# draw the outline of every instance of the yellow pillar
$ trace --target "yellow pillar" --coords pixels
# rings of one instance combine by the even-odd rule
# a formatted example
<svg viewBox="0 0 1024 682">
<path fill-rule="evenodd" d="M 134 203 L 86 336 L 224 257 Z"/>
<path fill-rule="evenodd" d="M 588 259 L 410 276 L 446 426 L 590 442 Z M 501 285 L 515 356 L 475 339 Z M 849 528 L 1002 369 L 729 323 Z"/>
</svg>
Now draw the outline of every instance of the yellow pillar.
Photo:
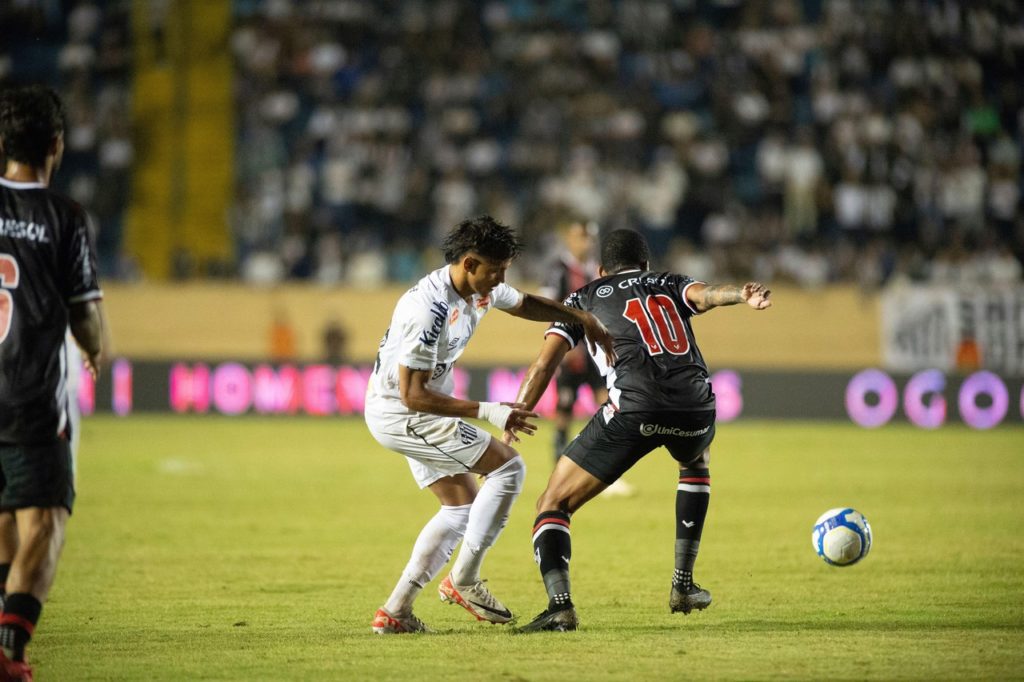
<svg viewBox="0 0 1024 682">
<path fill-rule="evenodd" d="M 234 135 L 231 56 L 228 49 L 231 26 L 230 3 L 199 0 L 168 0 L 165 21 L 150 15 L 154 3 L 132 2 L 132 21 L 135 58 L 133 110 L 136 133 L 136 157 L 131 205 L 127 209 L 125 251 L 138 261 L 147 278 L 167 279 L 176 251 L 186 251 L 201 267 L 210 260 L 229 260 L 232 248 L 226 214 L 233 193 Z"/>
</svg>

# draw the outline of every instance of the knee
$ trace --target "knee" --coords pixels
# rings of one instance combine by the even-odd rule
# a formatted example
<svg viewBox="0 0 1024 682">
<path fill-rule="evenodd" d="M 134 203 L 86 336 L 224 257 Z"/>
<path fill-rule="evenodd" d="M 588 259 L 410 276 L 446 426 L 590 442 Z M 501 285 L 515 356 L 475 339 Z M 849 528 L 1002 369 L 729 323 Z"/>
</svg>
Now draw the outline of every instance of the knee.
<svg viewBox="0 0 1024 682">
<path fill-rule="evenodd" d="M 488 479 L 500 480 L 509 491 L 519 493 L 522 489 L 523 484 L 525 480 L 526 470 L 525 462 L 520 455 L 516 454 L 502 465 L 487 475 Z"/>
<path fill-rule="evenodd" d="M 457 506 L 442 506 L 441 514 L 446 524 L 450 530 L 460 536 L 464 534 L 467 526 L 471 507 L 471 503 Z"/>
</svg>

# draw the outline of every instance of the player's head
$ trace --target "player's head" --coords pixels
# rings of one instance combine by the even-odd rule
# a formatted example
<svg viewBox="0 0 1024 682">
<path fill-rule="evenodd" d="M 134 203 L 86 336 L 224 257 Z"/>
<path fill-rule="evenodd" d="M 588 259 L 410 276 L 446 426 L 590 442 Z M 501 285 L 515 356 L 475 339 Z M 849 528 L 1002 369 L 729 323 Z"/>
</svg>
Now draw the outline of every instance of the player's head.
<svg viewBox="0 0 1024 682">
<path fill-rule="evenodd" d="M 577 261 L 583 261 L 591 258 L 598 233 L 598 226 L 595 222 L 579 219 L 573 219 L 561 224 L 560 233 L 568 251 Z"/>
<path fill-rule="evenodd" d="M 613 274 L 620 271 L 634 268 L 647 269 L 650 258 L 649 248 L 643 235 L 633 230 L 623 229 L 618 229 L 609 233 L 603 242 L 601 250 L 601 270 L 606 274 Z"/>
<path fill-rule="evenodd" d="M 457 284 L 465 283 L 475 294 L 486 295 L 505 279 L 505 272 L 522 250 L 522 244 L 510 227 L 503 225 L 487 214 L 460 223 L 447 234 L 442 245 L 446 261 L 452 266 L 453 277 L 458 279 Z"/>
<path fill-rule="evenodd" d="M 504 225 L 487 214 L 462 221 L 447 234 L 442 245 L 446 262 L 450 264 L 456 263 L 467 254 L 474 254 L 495 261 L 510 261 L 517 257 L 522 249 L 522 243 L 510 227 Z"/>
<path fill-rule="evenodd" d="M 54 169 L 58 166 L 63 152 L 64 108 L 60 98 L 52 89 L 36 85 L 0 90 L 0 149 L 7 160 L 21 163 L 37 168 L 45 167 L 49 156 L 54 156 Z"/>
</svg>

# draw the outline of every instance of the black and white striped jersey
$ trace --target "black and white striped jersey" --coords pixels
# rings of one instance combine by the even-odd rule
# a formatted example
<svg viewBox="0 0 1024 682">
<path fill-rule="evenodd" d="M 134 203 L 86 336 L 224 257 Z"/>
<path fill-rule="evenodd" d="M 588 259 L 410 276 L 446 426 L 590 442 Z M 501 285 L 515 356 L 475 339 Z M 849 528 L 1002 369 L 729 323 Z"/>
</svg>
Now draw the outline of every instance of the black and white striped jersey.
<svg viewBox="0 0 1024 682">
<path fill-rule="evenodd" d="M 614 346 L 618 359 L 614 367 L 609 367 L 601 350 L 594 358 L 606 378 L 610 401 L 620 411 L 694 411 L 715 409 L 715 399 L 711 388 L 708 370 L 695 339 L 690 320 L 697 312 L 686 300 L 685 289 L 698 282 L 687 276 L 666 272 L 631 270 L 598 279 L 580 288 L 565 299 L 565 305 L 591 312 L 601 320 L 614 338 Z M 554 323 L 545 334 L 559 334 L 573 347 L 584 339 L 583 328 L 576 324 Z"/>
<path fill-rule="evenodd" d="M 37 183 L 17 183 L 0 178 L 0 443 L 42 442 L 53 438 L 66 427 L 68 400 L 66 381 L 67 359 L 64 344 L 71 304 L 101 298 L 96 271 L 96 258 L 83 209 L 73 201 Z"/>
</svg>

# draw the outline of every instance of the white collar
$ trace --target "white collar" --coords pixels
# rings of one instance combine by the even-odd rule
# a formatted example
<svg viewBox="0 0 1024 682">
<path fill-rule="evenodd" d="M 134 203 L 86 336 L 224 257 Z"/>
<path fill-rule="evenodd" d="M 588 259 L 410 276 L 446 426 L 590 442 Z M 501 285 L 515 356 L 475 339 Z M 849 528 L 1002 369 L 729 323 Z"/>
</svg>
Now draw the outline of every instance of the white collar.
<svg viewBox="0 0 1024 682">
<path fill-rule="evenodd" d="M 0 185 L 6 186 L 12 189 L 39 189 L 44 188 L 47 186 L 40 182 L 20 182 L 8 180 L 0 176 Z"/>
</svg>

